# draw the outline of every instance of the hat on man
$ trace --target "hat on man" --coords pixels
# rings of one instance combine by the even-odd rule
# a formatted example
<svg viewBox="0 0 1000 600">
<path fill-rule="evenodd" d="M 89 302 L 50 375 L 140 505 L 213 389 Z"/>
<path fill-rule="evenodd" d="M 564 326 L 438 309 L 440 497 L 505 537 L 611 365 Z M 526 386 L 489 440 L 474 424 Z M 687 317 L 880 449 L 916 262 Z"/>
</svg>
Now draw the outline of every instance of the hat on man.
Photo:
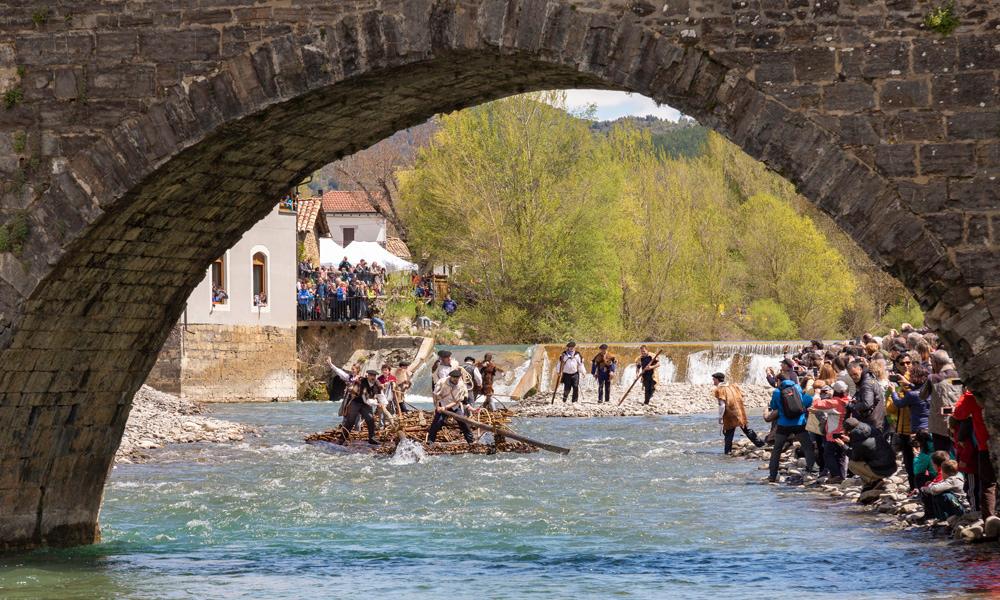
<svg viewBox="0 0 1000 600">
<path fill-rule="evenodd" d="M 606 344 L 602 344 L 599 346 L 599 350 L 606 350 L 608 349 L 608 345 Z"/>
<path fill-rule="evenodd" d="M 366 371 L 366 374 L 369 376 L 377 376 L 378 374 L 378 372 L 372 369 L 370 369 Z"/>
<path fill-rule="evenodd" d="M 726 381 L 725 380 L 725 374 L 720 372 L 717 372 L 712 375 L 712 378 L 720 382 Z"/>
<path fill-rule="evenodd" d="M 572 341 L 572 340 L 567 343 L 567 347 L 571 347 L 570 348 L 577 346 L 576 345 L 575 341 Z"/>
<path fill-rule="evenodd" d="M 835 393 L 844 393 L 848 391 L 848 387 L 845 381 L 839 380 L 833 383 L 832 388 Z"/>
<path fill-rule="evenodd" d="M 475 358 L 471 356 L 467 356 L 464 358 L 464 362 L 475 362 Z"/>
<path fill-rule="evenodd" d="M 442 350 L 438 352 L 438 357 L 441 358 L 448 358 L 452 356 L 451 352 L 446 350 Z"/>
<path fill-rule="evenodd" d="M 449 377 L 456 378 L 462 377 L 461 376 L 461 370 L 459 369 L 454 369 L 449 373 Z"/>
</svg>

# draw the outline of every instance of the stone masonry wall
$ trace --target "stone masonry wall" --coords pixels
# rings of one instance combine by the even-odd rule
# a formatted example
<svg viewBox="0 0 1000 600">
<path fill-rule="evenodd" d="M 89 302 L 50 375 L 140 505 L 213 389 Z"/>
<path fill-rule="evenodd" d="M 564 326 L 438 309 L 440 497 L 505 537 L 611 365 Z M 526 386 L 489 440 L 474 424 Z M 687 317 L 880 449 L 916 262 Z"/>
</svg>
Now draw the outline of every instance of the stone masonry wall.
<svg viewBox="0 0 1000 600">
<path fill-rule="evenodd" d="M 955 0 L 956 29 L 947 35 L 926 29 L 924 18 L 939 0 L 376 0 L 337 3 L 326 0 L 157 0 L 60 2 L 43 0 L 0 5 L 0 277 L 0 550 L 95 541 L 103 485 L 136 392 L 209 264 L 273 207 L 276 199 L 313 170 L 439 113 L 529 90 L 581 87 L 628 90 L 671 105 L 724 135 L 789 180 L 913 292 L 984 403 L 991 427 L 1000 434 L 1000 244 L 995 230 L 1000 214 L 1000 0 Z"/>
<path fill-rule="evenodd" d="M 183 355 L 180 361 L 180 396 L 201 402 L 235 402 L 288 401 L 296 399 L 296 333 L 294 328 L 201 324 L 190 324 L 183 328 Z"/>
<path fill-rule="evenodd" d="M 182 329 L 180 325 L 171 329 L 170 333 L 159 353 L 156 361 L 145 382 L 149 386 L 161 391 L 179 396 L 181 395 L 181 383 Z"/>
</svg>

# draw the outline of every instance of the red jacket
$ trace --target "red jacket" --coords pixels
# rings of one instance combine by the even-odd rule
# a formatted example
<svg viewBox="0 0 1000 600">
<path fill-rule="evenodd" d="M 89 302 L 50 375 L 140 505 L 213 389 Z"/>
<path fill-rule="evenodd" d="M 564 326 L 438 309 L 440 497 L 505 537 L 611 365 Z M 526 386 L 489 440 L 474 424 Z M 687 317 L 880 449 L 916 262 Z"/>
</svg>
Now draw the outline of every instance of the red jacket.
<svg viewBox="0 0 1000 600">
<path fill-rule="evenodd" d="M 966 390 L 961 396 L 954 407 L 952 416 L 957 420 L 964 420 L 972 417 L 974 435 L 980 451 L 985 451 L 989 448 L 988 443 L 990 436 L 984 421 L 981 408 L 971 391 Z"/>
</svg>

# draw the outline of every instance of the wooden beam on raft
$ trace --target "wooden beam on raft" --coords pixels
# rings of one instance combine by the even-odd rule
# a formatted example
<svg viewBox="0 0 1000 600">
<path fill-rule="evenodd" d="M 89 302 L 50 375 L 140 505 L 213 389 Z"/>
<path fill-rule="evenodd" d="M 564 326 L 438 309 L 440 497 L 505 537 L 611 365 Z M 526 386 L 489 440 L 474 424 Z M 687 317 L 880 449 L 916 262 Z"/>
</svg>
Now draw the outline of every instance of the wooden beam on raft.
<svg viewBox="0 0 1000 600">
<path fill-rule="evenodd" d="M 551 452 L 564 455 L 569 454 L 570 449 L 534 440 L 518 434 L 514 433 L 508 429 L 501 427 L 497 427 L 479 422 L 459 414 L 439 408 L 435 410 L 445 413 L 449 417 L 453 418 L 468 425 L 486 430 L 513 440 L 520 441 Z"/>
</svg>

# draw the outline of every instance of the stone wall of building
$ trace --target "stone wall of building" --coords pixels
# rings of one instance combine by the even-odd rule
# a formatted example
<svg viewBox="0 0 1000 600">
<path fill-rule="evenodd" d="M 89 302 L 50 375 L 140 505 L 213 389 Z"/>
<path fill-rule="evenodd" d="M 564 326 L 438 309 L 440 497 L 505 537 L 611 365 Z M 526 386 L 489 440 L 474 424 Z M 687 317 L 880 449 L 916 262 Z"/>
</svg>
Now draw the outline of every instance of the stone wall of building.
<svg viewBox="0 0 1000 600">
<path fill-rule="evenodd" d="M 174 328 L 147 381 L 150 386 L 201 402 L 232 402 L 287 401 L 296 399 L 296 329 L 280 327 L 204 324 L 179 325 Z"/>
</svg>

